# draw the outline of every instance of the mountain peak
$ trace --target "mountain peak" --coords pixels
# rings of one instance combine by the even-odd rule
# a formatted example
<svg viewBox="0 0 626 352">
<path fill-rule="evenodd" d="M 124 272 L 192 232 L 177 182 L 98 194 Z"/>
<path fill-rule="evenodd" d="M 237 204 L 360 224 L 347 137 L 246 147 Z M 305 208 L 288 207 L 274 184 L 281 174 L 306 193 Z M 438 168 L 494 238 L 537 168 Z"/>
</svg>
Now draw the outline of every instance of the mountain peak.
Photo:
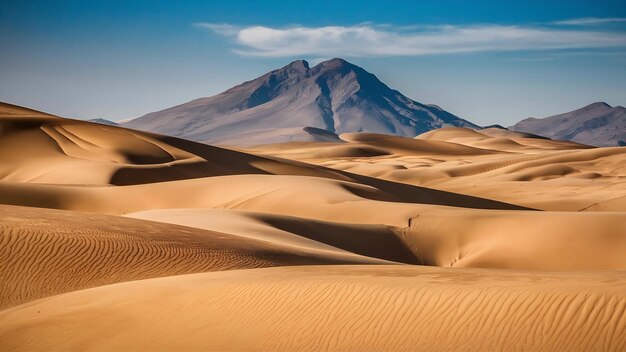
<svg viewBox="0 0 626 352">
<path fill-rule="evenodd" d="M 212 97 L 200 98 L 191 102 L 150 114 L 128 122 L 125 126 L 207 142 L 222 142 L 227 140 L 234 145 L 246 145 L 252 135 L 258 135 L 266 143 L 275 143 L 300 138 L 304 127 L 322 129 L 332 133 L 340 133 L 360 131 L 391 134 L 409 137 L 446 125 L 476 128 L 477 126 L 438 107 L 428 106 L 412 100 L 384 84 L 373 74 L 339 57 L 319 63 L 311 69 L 305 60 L 294 61 L 285 66 Z"/>
<path fill-rule="evenodd" d="M 337 69 L 352 68 L 359 67 L 341 58 L 334 58 L 320 63 L 313 68 L 319 70 L 326 69 Z"/>
<path fill-rule="evenodd" d="M 309 63 L 305 60 L 295 60 L 284 67 L 282 68 L 301 69 L 309 69 Z"/>
<path fill-rule="evenodd" d="M 308 62 L 304 60 L 296 60 L 277 70 L 271 72 L 287 73 L 285 74 L 292 75 L 292 74 L 299 75 L 307 75 L 310 69 Z"/>
<path fill-rule="evenodd" d="M 590 104 L 582 109 L 593 108 L 601 108 L 599 107 L 606 108 L 612 108 L 612 106 L 611 106 L 605 102 L 597 102 Z"/>
<path fill-rule="evenodd" d="M 614 109 L 614 108 L 605 102 L 595 102 L 577 110 L 572 111 L 572 113 L 579 111 L 580 113 L 593 114 L 599 114 L 606 113 Z"/>
<path fill-rule="evenodd" d="M 334 58 L 321 63 L 324 63 L 328 65 L 352 65 L 352 64 L 345 60 L 341 58 Z"/>
<path fill-rule="evenodd" d="M 94 118 L 96 119 L 91 119 L 86 121 L 96 123 L 113 126 L 118 126 L 119 124 L 119 123 L 105 119 L 101 118 Z"/>
</svg>

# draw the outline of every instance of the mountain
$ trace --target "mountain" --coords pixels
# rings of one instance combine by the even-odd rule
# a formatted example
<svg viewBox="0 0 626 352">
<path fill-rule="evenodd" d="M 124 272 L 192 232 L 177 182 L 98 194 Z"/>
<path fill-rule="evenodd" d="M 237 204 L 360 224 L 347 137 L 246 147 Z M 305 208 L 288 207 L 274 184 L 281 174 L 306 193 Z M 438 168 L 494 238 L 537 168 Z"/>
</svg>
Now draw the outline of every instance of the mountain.
<svg viewBox="0 0 626 352">
<path fill-rule="evenodd" d="M 107 125 L 113 126 L 117 126 L 120 125 L 116 122 L 108 120 L 101 118 L 98 118 L 94 119 L 87 120 L 88 122 L 92 122 Z"/>
<path fill-rule="evenodd" d="M 626 108 L 621 106 L 613 107 L 603 102 L 597 102 L 577 110 L 553 116 L 540 119 L 534 118 L 527 118 L 510 127 L 512 130 L 537 134 L 553 139 L 570 140 L 585 144 L 597 146 L 609 146 L 626 145 Z"/>
<path fill-rule="evenodd" d="M 146 115 L 122 124 L 126 127 L 160 133 L 198 141 L 220 144 L 251 145 L 282 142 L 292 140 L 332 140 L 339 134 L 349 132 L 370 132 L 412 137 L 424 132 L 447 125 L 476 128 L 475 124 L 460 118 L 434 105 L 425 105 L 412 100 L 381 82 L 376 76 L 342 59 L 335 58 L 321 63 L 311 68 L 305 60 L 295 61 L 280 69 L 272 71 L 256 79 L 243 83 L 215 96 L 197 99 L 190 102 Z"/>
</svg>

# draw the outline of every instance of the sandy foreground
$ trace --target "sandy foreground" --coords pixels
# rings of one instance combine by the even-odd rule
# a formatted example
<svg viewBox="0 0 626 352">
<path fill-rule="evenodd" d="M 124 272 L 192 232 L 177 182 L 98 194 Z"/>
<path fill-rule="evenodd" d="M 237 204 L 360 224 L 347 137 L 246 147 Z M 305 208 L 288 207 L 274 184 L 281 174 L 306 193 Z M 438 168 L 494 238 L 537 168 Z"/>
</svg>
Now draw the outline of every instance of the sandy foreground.
<svg viewBox="0 0 626 352">
<path fill-rule="evenodd" d="M 250 148 L 216 147 L 165 136 L 57 117 L 7 104 L 0 104 L 0 350 L 312 350 L 366 351 L 371 350 L 626 350 L 626 148 L 596 148 L 497 129 L 477 130 L 446 128 L 409 138 L 360 133 L 341 135 L 345 143 L 296 142 Z"/>
</svg>

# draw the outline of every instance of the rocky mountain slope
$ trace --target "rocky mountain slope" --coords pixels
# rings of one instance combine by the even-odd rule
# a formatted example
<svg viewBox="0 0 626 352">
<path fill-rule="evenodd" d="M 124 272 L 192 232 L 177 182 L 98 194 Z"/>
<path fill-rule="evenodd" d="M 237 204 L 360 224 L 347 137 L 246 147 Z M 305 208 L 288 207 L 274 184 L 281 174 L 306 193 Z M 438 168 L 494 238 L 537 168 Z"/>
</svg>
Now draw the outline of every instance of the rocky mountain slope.
<svg viewBox="0 0 626 352">
<path fill-rule="evenodd" d="M 626 108 L 621 106 L 613 107 L 603 102 L 596 102 L 580 109 L 565 113 L 540 119 L 534 118 L 527 118 L 510 127 L 512 130 L 537 134 L 553 139 L 570 140 L 585 144 L 597 146 L 607 146 L 626 145 Z"/>
<path fill-rule="evenodd" d="M 371 132 L 411 137 L 427 131 L 447 125 L 472 128 L 477 126 L 436 106 L 419 103 L 390 88 L 369 72 L 342 59 L 332 59 L 311 67 L 303 60 L 295 61 L 280 69 L 272 71 L 256 79 L 244 83 L 215 96 L 197 99 L 184 104 L 149 114 L 122 124 L 126 127 L 165 134 L 193 140 L 219 144 L 250 145 L 283 142 L 293 140 L 335 140 L 334 135 L 349 132 Z"/>
</svg>

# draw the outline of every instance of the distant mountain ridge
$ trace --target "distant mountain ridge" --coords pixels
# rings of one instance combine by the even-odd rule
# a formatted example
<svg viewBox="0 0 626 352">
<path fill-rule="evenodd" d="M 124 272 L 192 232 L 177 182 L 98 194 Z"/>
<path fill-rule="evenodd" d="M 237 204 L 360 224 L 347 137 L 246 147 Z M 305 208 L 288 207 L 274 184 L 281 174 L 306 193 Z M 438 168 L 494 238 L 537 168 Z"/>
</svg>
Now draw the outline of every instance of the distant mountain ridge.
<svg viewBox="0 0 626 352">
<path fill-rule="evenodd" d="M 119 123 L 105 119 L 101 118 L 97 118 L 93 119 L 90 119 L 86 121 L 91 122 L 102 124 L 114 126 L 118 126 L 119 124 Z"/>
<path fill-rule="evenodd" d="M 427 131 L 447 125 L 461 127 L 478 128 L 479 126 L 452 114 L 435 105 L 428 105 L 417 102 L 390 88 L 369 72 L 342 59 L 332 59 L 311 67 L 303 60 L 298 60 L 255 79 L 243 83 L 215 96 L 198 99 L 160 111 L 151 113 L 122 124 L 121 126 L 176 136 L 197 141 L 220 144 L 247 145 L 274 143 L 296 140 L 332 140 L 334 135 L 349 132 L 370 132 L 412 137 Z"/>
<path fill-rule="evenodd" d="M 535 118 L 527 118 L 508 128 L 516 131 L 532 133 L 553 139 L 570 140 L 588 145 L 601 146 L 611 146 L 626 145 L 626 108 L 619 106 L 613 107 L 603 102 L 597 102 L 570 112 L 539 119 Z"/>
</svg>

